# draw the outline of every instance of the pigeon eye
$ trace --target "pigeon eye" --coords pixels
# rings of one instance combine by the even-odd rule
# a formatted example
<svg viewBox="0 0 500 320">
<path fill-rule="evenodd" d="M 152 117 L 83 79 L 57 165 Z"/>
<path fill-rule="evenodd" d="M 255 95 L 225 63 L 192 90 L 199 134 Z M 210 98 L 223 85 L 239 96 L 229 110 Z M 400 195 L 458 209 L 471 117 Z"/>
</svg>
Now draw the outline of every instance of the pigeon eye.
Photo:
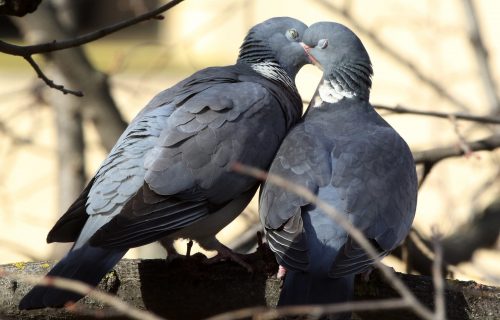
<svg viewBox="0 0 500 320">
<path fill-rule="evenodd" d="M 292 29 L 287 30 L 286 35 L 290 40 L 294 40 L 298 39 L 299 35 L 298 31 L 297 30 L 292 28 Z"/>
<path fill-rule="evenodd" d="M 320 39 L 318 42 L 317 47 L 321 49 L 324 49 L 328 47 L 328 39 Z"/>
</svg>

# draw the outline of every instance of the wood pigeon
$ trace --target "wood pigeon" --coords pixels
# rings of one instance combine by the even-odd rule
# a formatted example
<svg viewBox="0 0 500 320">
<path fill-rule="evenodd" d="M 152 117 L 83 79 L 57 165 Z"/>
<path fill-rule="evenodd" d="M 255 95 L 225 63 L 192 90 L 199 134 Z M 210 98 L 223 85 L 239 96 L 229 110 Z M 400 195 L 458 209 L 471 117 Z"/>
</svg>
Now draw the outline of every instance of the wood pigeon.
<svg viewBox="0 0 500 320">
<path fill-rule="evenodd" d="M 414 162 L 409 147 L 396 131 L 377 114 L 369 102 L 372 71 L 370 59 L 361 41 L 351 30 L 340 24 L 328 22 L 318 22 L 309 27 L 303 37 L 304 47 L 313 63 L 324 71 L 323 77 L 303 119 L 293 128 L 284 140 L 271 166 L 270 173 L 281 176 L 294 183 L 304 186 L 339 211 L 373 243 L 383 257 L 400 244 L 409 232 L 415 214 L 417 195 L 417 178 Z M 269 183 L 265 183 L 260 198 L 260 219 L 265 228 L 269 246 L 274 252 L 279 264 L 287 270 L 278 305 L 321 304 L 348 301 L 352 294 L 355 274 L 368 270 L 373 261 L 342 227 L 313 204 L 306 201 L 298 195 Z"/>
<path fill-rule="evenodd" d="M 82 281 L 94 286 L 121 259 L 128 249 L 161 240 L 169 254 L 173 253 L 172 241 L 178 238 L 195 239 L 205 250 L 213 250 L 237 260 L 236 256 L 214 236 L 246 207 L 259 185 L 258 180 L 230 171 L 231 164 L 236 161 L 264 169 L 268 168 L 282 140 L 288 131 L 301 117 L 302 103 L 294 82 L 298 70 L 309 61 L 300 43 L 307 26 L 298 20 L 287 17 L 271 18 L 251 28 L 241 46 L 236 65 L 203 69 L 154 97 L 129 125 L 80 196 L 49 232 L 47 242 L 75 242 L 73 248 L 48 274 Z M 20 301 L 19 309 L 28 309 L 63 306 L 66 302 L 79 300 L 81 295 L 53 288 L 36 286 Z"/>
</svg>

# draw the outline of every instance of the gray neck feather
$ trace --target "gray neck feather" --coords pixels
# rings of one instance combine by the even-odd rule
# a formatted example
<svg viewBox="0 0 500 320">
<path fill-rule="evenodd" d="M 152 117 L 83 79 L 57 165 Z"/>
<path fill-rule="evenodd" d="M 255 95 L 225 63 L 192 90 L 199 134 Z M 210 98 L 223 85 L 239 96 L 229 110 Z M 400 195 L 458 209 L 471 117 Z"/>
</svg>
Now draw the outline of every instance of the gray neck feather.
<svg viewBox="0 0 500 320">
<path fill-rule="evenodd" d="M 277 60 L 274 53 L 264 40 L 255 38 L 255 34 L 252 30 L 247 36 L 240 48 L 239 56 L 237 62 L 240 63 L 242 62 L 248 65 L 256 72 L 262 76 L 274 82 L 277 82 L 292 90 L 298 94 L 297 89 L 294 82 Z"/>
<path fill-rule="evenodd" d="M 373 73 L 371 64 L 364 62 L 348 61 L 350 62 L 335 65 L 332 69 L 319 89 L 321 98 L 325 101 L 333 103 L 343 98 L 351 98 L 355 97 L 359 99 L 368 101 L 372 82 L 371 81 L 371 76 Z"/>
</svg>

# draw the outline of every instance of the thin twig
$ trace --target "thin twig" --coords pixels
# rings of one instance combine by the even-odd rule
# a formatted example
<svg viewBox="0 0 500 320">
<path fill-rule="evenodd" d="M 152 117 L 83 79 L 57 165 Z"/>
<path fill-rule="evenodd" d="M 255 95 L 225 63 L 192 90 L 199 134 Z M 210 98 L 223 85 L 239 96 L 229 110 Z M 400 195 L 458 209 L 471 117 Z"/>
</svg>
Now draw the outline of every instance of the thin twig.
<svg viewBox="0 0 500 320">
<path fill-rule="evenodd" d="M 94 288 L 85 283 L 79 281 L 63 278 L 46 276 L 42 278 L 28 275 L 17 275 L 6 271 L 0 268 L 0 277 L 10 278 L 30 283 L 35 285 L 48 286 L 71 291 L 80 294 L 91 297 L 112 307 L 123 314 L 135 319 L 142 320 L 142 319 L 149 320 L 162 320 L 164 319 L 150 312 L 136 308 L 115 296 Z"/>
<path fill-rule="evenodd" d="M 23 56 L 24 58 L 31 66 L 35 71 L 38 77 L 44 81 L 48 86 L 52 88 L 60 91 L 64 94 L 70 94 L 74 95 L 78 97 L 83 97 L 83 93 L 81 91 L 77 91 L 69 89 L 66 89 L 63 85 L 59 85 L 55 84 L 53 80 L 49 79 L 42 71 L 40 67 L 38 65 L 34 60 L 31 55 L 27 55 L 29 56 Z"/>
<path fill-rule="evenodd" d="M 450 116 L 450 122 L 452 123 L 454 131 L 458 139 L 458 145 L 462 151 L 465 157 L 470 157 L 473 153 L 465 138 L 461 132 L 458 124 L 456 120 L 456 117 L 452 116 Z"/>
<path fill-rule="evenodd" d="M 437 229 L 437 227 L 433 228 L 433 233 L 432 238 L 434 250 L 434 257 L 432 271 L 434 288 L 435 290 L 434 294 L 435 306 L 435 320 L 446 320 L 446 313 L 444 291 L 445 286 L 442 271 L 443 256 L 442 247 L 440 243 L 440 239 L 442 238 Z"/>
<path fill-rule="evenodd" d="M 458 120 L 468 121 L 489 124 L 500 124 L 500 117 L 496 116 L 483 116 L 473 115 L 455 112 L 451 113 L 445 112 L 432 111 L 424 110 L 419 110 L 405 107 L 400 105 L 396 105 L 395 107 L 378 104 L 374 104 L 373 107 L 379 110 L 383 110 L 388 111 L 392 113 L 427 116 L 448 119 L 452 116 Z M 304 100 L 301 102 L 306 105 L 310 105 L 310 101 Z"/>
<path fill-rule="evenodd" d="M 462 0 L 467 19 L 468 36 L 476 58 L 484 88 L 488 99 L 490 112 L 492 114 L 500 112 L 500 99 L 497 93 L 497 87 L 492 73 L 490 63 L 489 65 L 488 53 L 481 36 L 479 21 L 475 8 L 471 0 Z"/>
<path fill-rule="evenodd" d="M 445 87 L 433 79 L 426 75 L 413 63 L 387 44 L 370 29 L 362 25 L 359 20 L 353 17 L 349 10 L 340 7 L 331 1 L 323 0 L 316 0 L 316 2 L 322 5 L 331 11 L 341 15 L 345 19 L 357 30 L 371 40 L 373 44 L 401 65 L 408 69 L 411 72 L 421 81 L 431 88 L 436 93 L 450 102 L 459 108 L 463 111 L 469 110 L 470 108 L 460 100 L 455 97 L 446 90 Z"/>
<path fill-rule="evenodd" d="M 483 123 L 500 124 L 500 118 L 492 116 L 482 116 L 470 115 L 459 113 L 451 113 L 432 111 L 424 111 L 420 110 L 412 109 L 398 105 L 396 107 L 392 107 L 383 105 L 374 105 L 374 108 L 389 111 L 394 113 L 409 114 L 429 116 L 447 119 L 452 116 L 458 120 L 470 121 Z"/>
<path fill-rule="evenodd" d="M 322 305 L 309 305 L 293 306 L 279 307 L 274 309 L 263 307 L 251 307 L 228 312 L 208 318 L 207 320 L 233 320 L 253 317 L 253 319 L 265 320 L 266 319 L 273 319 L 285 316 L 294 316 L 311 314 L 315 315 L 319 315 L 339 313 L 354 311 L 380 310 L 387 309 L 399 309 L 409 307 L 408 302 L 403 299 L 397 298 L 395 299 L 390 299 L 366 301 L 361 301 Z"/>
<path fill-rule="evenodd" d="M 360 245 L 370 258 L 374 259 L 374 265 L 381 270 L 382 274 L 394 288 L 411 307 L 413 311 L 424 319 L 433 319 L 433 314 L 427 307 L 422 304 L 396 275 L 392 269 L 381 263 L 379 254 L 375 248 L 359 229 L 357 228 L 334 208 L 324 201 L 317 197 L 305 187 L 292 183 L 283 178 L 273 174 L 269 174 L 257 168 L 246 166 L 240 163 L 234 163 L 231 168 L 237 172 L 251 176 L 256 178 L 276 185 L 294 193 L 295 193 L 316 206 L 322 210 L 333 219 Z"/>
<path fill-rule="evenodd" d="M 43 80 L 49 87 L 60 91 L 66 94 L 71 94 L 79 97 L 83 96 L 83 92 L 67 89 L 62 85 L 56 84 L 45 75 L 32 57 L 35 54 L 46 53 L 76 47 L 96 40 L 115 32 L 147 20 L 157 18 L 162 13 L 182 2 L 184 0 L 173 0 L 168 3 L 155 9 L 133 18 L 115 24 L 107 27 L 72 39 L 59 41 L 54 41 L 46 43 L 34 45 L 22 46 L 14 45 L 0 40 L 0 52 L 16 56 L 20 56 L 24 58 L 36 72 L 39 78 Z"/>
<path fill-rule="evenodd" d="M 122 21 L 102 29 L 79 36 L 68 40 L 54 41 L 41 44 L 24 46 L 20 46 L 0 41 L 0 52 L 12 55 L 25 57 L 25 56 L 62 50 L 78 46 L 94 41 L 121 30 L 144 21 L 152 19 L 185 0 L 173 0 L 168 3 L 148 12 L 128 20 Z"/>
</svg>

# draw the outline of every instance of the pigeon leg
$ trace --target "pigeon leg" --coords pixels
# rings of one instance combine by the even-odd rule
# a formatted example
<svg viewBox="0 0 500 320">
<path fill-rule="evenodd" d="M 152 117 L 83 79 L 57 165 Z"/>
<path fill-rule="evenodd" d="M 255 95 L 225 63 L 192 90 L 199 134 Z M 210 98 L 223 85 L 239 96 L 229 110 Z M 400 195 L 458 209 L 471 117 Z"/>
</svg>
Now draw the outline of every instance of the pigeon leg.
<svg viewBox="0 0 500 320">
<path fill-rule="evenodd" d="M 369 267 L 368 269 L 361 273 L 361 278 L 363 281 L 364 282 L 369 282 L 370 278 L 371 275 L 374 269 L 374 267 Z"/>
<path fill-rule="evenodd" d="M 167 263 L 169 263 L 175 260 L 180 258 L 184 258 L 183 254 L 178 253 L 173 244 L 174 240 L 168 238 L 164 238 L 159 241 L 163 248 L 167 251 L 167 255 L 166 259 Z"/>
<path fill-rule="evenodd" d="M 285 275 L 286 277 L 286 272 L 287 272 L 286 268 L 280 265 L 279 266 L 277 274 L 277 279 L 284 279 Z"/>
<path fill-rule="evenodd" d="M 208 242 L 199 242 L 202 247 L 207 250 L 213 250 L 217 251 L 217 255 L 213 257 L 206 260 L 205 263 L 209 264 L 213 264 L 222 261 L 230 260 L 240 265 L 244 268 L 250 273 L 253 273 L 253 268 L 246 262 L 242 259 L 242 255 L 240 255 L 232 251 L 232 250 L 221 243 L 214 237 L 208 246 Z"/>
<path fill-rule="evenodd" d="M 186 255 L 186 256 L 188 259 L 191 255 L 191 251 L 193 244 L 193 240 L 189 240 L 187 244 Z"/>
</svg>

